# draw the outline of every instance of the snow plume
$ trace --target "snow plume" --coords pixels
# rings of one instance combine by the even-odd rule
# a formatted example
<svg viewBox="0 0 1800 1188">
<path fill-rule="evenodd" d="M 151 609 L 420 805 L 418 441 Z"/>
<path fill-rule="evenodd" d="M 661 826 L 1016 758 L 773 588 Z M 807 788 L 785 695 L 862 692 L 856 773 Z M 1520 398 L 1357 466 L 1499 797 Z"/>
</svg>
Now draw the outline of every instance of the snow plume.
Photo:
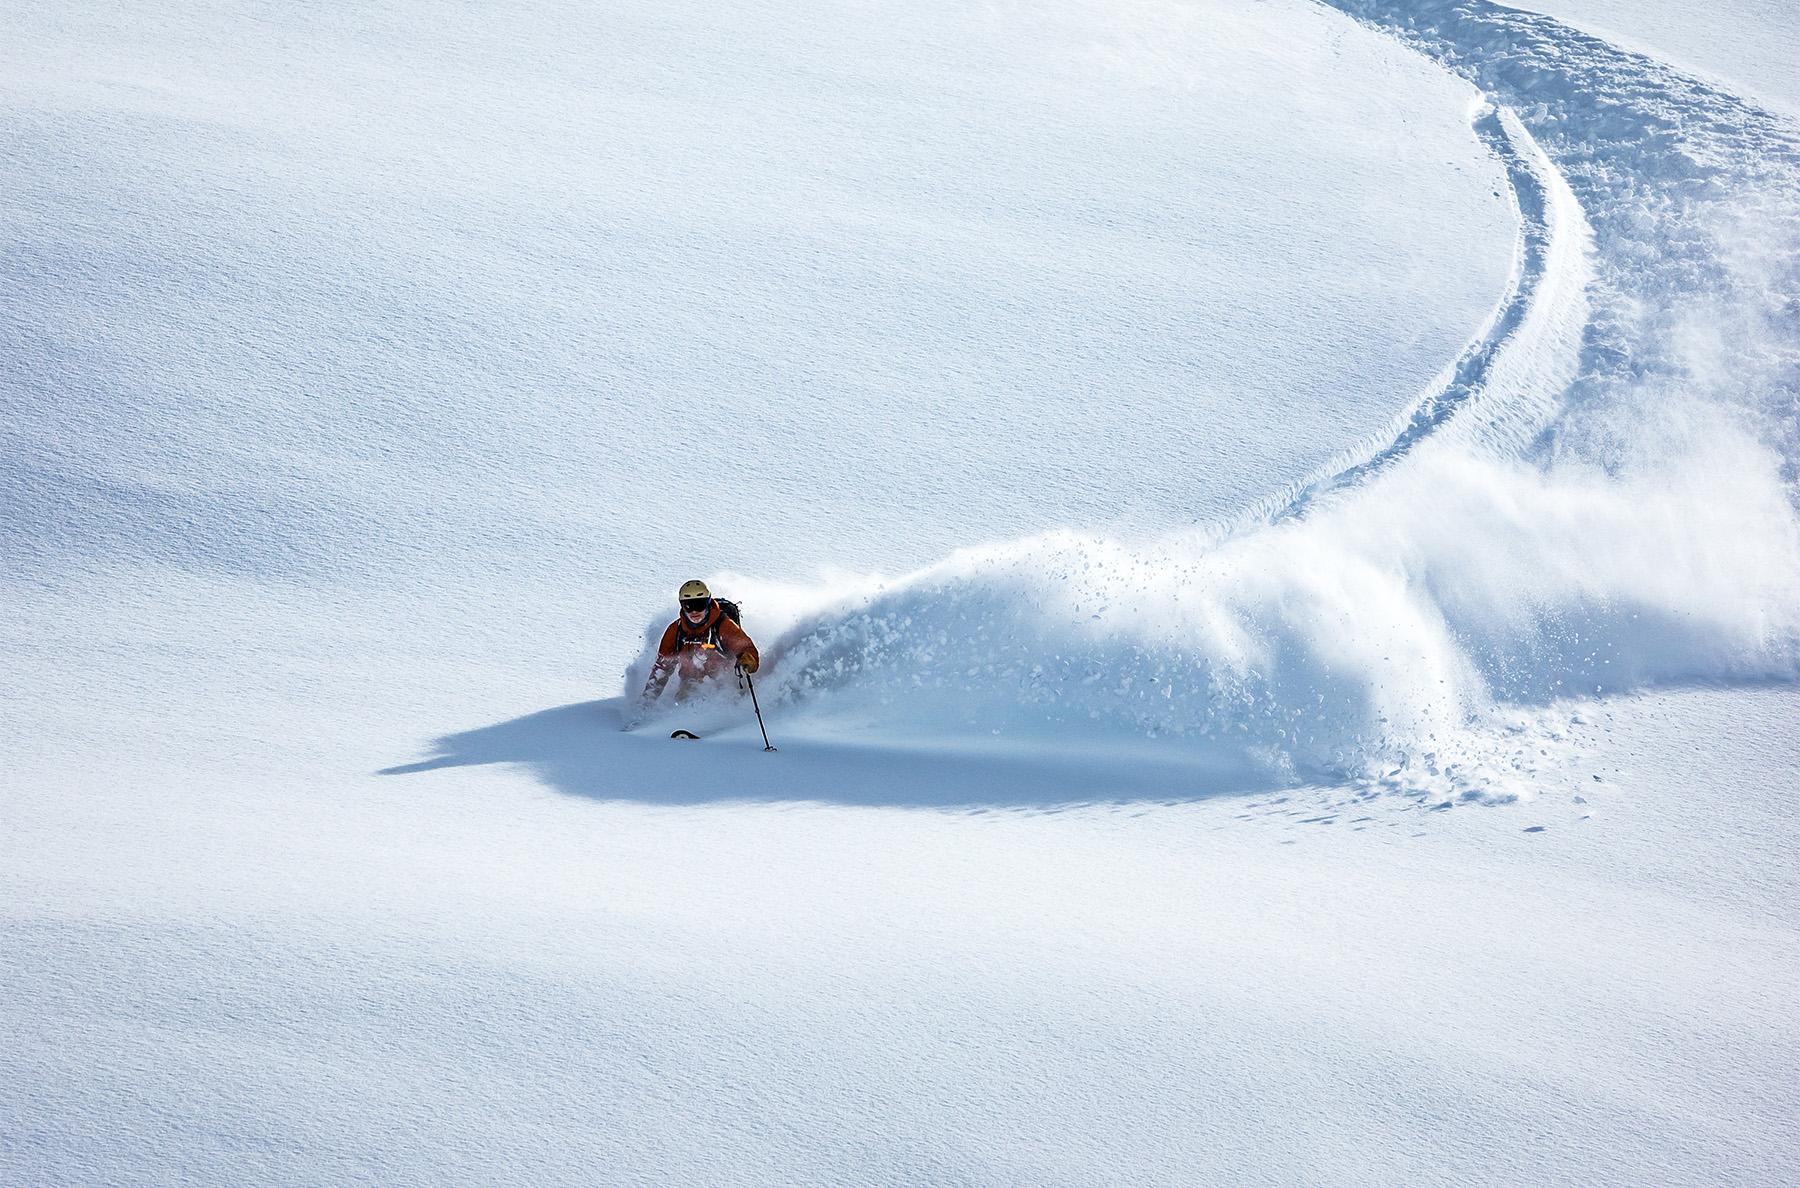
<svg viewBox="0 0 1800 1188">
<path fill-rule="evenodd" d="M 1215 543 L 1198 536 L 1139 547 L 1059 535 L 952 560 L 804 621 L 778 642 L 767 688 L 810 711 L 869 719 L 895 734 L 999 735 L 1050 744 L 1098 735 L 1147 736 L 1252 758 L 1280 777 L 1331 778 L 1396 775 L 1504 795 L 1509 771 L 1531 747 L 1499 745 L 1546 704 L 1664 679 L 1794 677 L 1800 588 L 1800 532 L 1778 481 L 1779 457 L 1747 436 L 1722 436 L 1701 453 L 1625 477 L 1567 463 L 1549 468 L 1445 454 L 1420 459 L 1309 515 Z"/>
<path fill-rule="evenodd" d="M 1544 722 L 1580 714 L 1579 700 L 1667 680 L 1795 679 L 1800 673 L 1800 523 L 1795 516 L 1795 378 L 1800 357 L 1800 139 L 1775 117 L 1542 18 L 1479 6 L 1425 6 L 1413 24 L 1413 44 L 1458 68 L 1495 101 L 1476 128 L 1507 161 L 1524 227 L 1515 282 L 1489 326 L 1392 434 L 1242 525 L 1133 544 L 1059 534 L 959 556 L 901 581 L 808 591 L 771 648 L 766 693 L 797 717 L 822 716 L 895 737 L 1016 739 L 1052 749 L 1131 737 L 1252 760 L 1275 778 L 1377 779 L 1438 794 L 1510 796 L 1513 771 L 1536 761 Z"/>
</svg>

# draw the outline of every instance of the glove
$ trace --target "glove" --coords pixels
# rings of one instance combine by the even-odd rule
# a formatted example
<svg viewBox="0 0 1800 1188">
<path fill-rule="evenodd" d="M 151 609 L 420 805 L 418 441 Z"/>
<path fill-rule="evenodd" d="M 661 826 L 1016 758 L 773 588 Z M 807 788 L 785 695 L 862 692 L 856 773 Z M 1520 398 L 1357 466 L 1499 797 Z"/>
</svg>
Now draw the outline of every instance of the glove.
<svg viewBox="0 0 1800 1188">
<path fill-rule="evenodd" d="M 759 660 L 755 653 L 747 651 L 738 658 L 738 666 L 746 673 L 755 673 L 759 666 Z"/>
</svg>

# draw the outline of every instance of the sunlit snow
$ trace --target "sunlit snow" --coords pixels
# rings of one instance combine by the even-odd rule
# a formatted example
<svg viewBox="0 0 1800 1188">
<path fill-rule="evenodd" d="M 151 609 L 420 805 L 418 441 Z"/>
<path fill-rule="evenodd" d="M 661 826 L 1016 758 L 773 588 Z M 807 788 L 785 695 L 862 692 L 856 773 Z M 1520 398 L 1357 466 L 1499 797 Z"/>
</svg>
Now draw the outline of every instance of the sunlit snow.
<svg viewBox="0 0 1800 1188">
<path fill-rule="evenodd" d="M 1788 1184 L 1800 1179 L 1800 752 L 1800 316 L 1800 139 L 1778 45 L 1791 21 L 1736 0 L 1732 38 L 1675 44 L 1720 13 L 1545 0 L 1547 15 L 1471 0 L 925 3 L 152 3 L 13 4 L 0 18 L 0 598 L 0 1181 L 10 1184 Z M 696 576 L 743 604 L 771 753 L 739 689 L 635 702 L 679 582 Z"/>
</svg>

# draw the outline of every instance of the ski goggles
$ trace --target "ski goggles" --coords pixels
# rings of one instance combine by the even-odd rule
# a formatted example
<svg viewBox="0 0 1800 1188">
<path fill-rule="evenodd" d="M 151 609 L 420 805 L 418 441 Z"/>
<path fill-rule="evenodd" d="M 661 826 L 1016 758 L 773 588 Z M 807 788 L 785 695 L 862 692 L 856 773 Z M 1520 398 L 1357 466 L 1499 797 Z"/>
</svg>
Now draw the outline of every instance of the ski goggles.
<svg viewBox="0 0 1800 1188">
<path fill-rule="evenodd" d="M 689 614 L 703 612 L 709 608 L 711 602 L 710 598 L 680 600 L 680 608 L 684 614 Z"/>
</svg>

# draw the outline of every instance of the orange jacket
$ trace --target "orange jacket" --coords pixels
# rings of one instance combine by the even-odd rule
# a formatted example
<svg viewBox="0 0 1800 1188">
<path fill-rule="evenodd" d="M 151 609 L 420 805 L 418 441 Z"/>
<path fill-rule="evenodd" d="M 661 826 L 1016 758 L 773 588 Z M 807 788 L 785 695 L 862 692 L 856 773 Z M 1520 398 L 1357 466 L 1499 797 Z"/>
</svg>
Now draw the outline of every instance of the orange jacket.
<svg viewBox="0 0 1800 1188">
<path fill-rule="evenodd" d="M 705 619 L 698 625 L 690 624 L 683 614 L 667 627 L 658 646 L 658 656 L 645 688 L 645 696 L 652 698 L 658 696 L 676 669 L 685 683 L 728 671 L 742 661 L 753 671 L 759 664 L 759 655 L 753 642 L 737 623 L 725 617 L 722 608 L 714 601 Z"/>
</svg>

